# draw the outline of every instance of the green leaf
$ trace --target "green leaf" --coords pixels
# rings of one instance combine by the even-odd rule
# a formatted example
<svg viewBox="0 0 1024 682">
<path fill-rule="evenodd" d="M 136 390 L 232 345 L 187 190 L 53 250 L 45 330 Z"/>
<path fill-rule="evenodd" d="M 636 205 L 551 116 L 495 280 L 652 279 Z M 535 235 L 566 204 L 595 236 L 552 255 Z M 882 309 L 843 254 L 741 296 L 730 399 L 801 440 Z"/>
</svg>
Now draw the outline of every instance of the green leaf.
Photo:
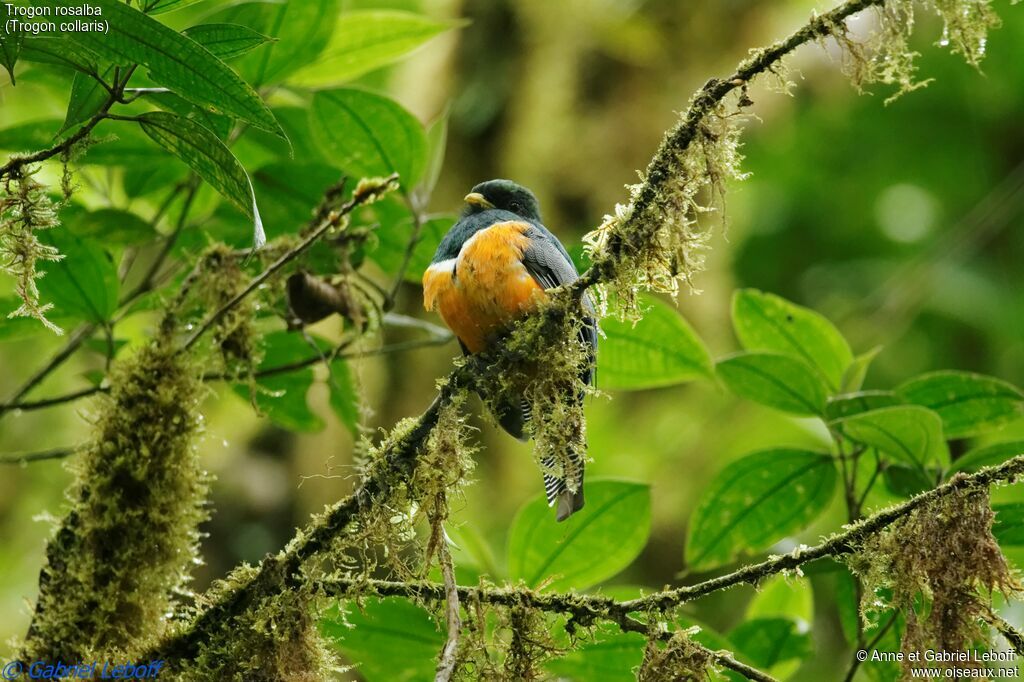
<svg viewBox="0 0 1024 682">
<path fill-rule="evenodd" d="M 147 0 L 143 8 L 147 14 L 154 15 L 160 14 L 171 11 L 184 8 L 204 0 Z"/>
<path fill-rule="evenodd" d="M 820 373 L 832 390 L 839 390 L 844 374 L 854 358 L 848 344 L 831 322 L 816 312 L 792 303 L 778 296 L 753 289 L 744 289 L 736 292 L 733 299 L 732 315 L 735 332 L 744 349 L 782 353 L 803 361 Z"/>
<path fill-rule="evenodd" d="M 650 531 L 650 490 L 647 485 L 625 481 L 597 480 L 586 483 L 586 506 L 563 523 L 556 523 L 553 510 L 548 507 L 542 495 L 535 497 L 521 508 L 513 521 L 508 540 L 509 571 L 513 579 L 522 579 L 532 588 L 544 583 L 546 588 L 555 591 L 570 589 L 583 590 L 614 576 L 629 565 L 639 554 L 645 545 Z"/>
<path fill-rule="evenodd" d="M 312 133 L 331 161 L 353 176 L 385 176 L 398 171 L 402 186 L 408 189 L 413 188 L 424 167 L 427 147 L 424 129 L 415 117 L 395 102 L 381 95 L 354 89 L 339 89 L 315 93 L 310 111 Z"/>
<path fill-rule="evenodd" d="M 779 448 L 754 453 L 728 464 L 709 484 L 690 520 L 686 548 L 687 564 L 691 570 L 703 571 L 727 564 L 742 554 L 762 550 L 785 537 L 806 527 L 826 508 L 835 491 L 837 475 L 834 462 L 828 454 L 788 448 Z"/>
<path fill-rule="evenodd" d="M 446 107 L 444 111 L 426 128 L 427 152 L 427 161 L 423 176 L 414 192 L 415 205 L 422 210 L 426 208 L 441 173 L 446 153 L 450 108 Z"/>
<path fill-rule="evenodd" d="M 273 38 L 275 42 L 258 53 L 247 56 L 235 63 L 243 77 L 258 86 L 278 83 L 288 78 L 297 70 L 315 60 L 327 46 L 335 27 L 340 8 L 339 0 L 295 0 L 288 2 L 247 2 L 227 7 L 209 19 L 244 25 Z"/>
<path fill-rule="evenodd" d="M 104 19 L 109 25 L 109 33 L 81 32 L 68 34 L 68 39 L 117 64 L 126 65 L 137 63 L 146 66 L 152 79 L 195 104 L 210 107 L 249 123 L 258 128 L 283 135 L 279 125 L 259 95 L 229 67 L 209 51 L 192 40 L 118 0 L 91 0 L 91 4 L 101 9 Z M 64 4 L 55 0 L 45 0 L 36 3 L 53 7 Z"/>
<path fill-rule="evenodd" d="M 195 121 L 172 114 L 161 112 L 150 112 L 139 116 L 139 125 L 152 139 L 186 163 L 205 181 L 254 221 L 254 240 L 257 247 L 262 246 L 265 240 L 263 227 L 252 186 L 244 169 L 232 153 L 217 136 Z"/>
<path fill-rule="evenodd" d="M 359 433 L 360 409 L 359 395 L 348 364 L 343 358 L 339 358 L 330 363 L 330 375 L 327 380 L 329 391 L 329 402 L 333 411 L 353 435 L 358 437 Z"/>
<path fill-rule="evenodd" d="M 150 93 L 146 99 L 165 111 L 193 120 L 209 130 L 222 140 L 226 140 L 235 122 L 229 117 L 211 112 L 204 108 L 196 106 L 171 91 Z"/>
<path fill-rule="evenodd" d="M 716 371 L 731 391 L 741 397 L 787 412 L 800 415 L 819 416 L 823 414 L 828 389 L 822 379 L 805 362 L 787 355 L 764 352 L 741 352 L 722 359 L 716 364 Z"/>
<path fill-rule="evenodd" d="M 27 36 L 22 44 L 20 56 L 21 60 L 49 64 L 72 69 L 95 77 L 99 75 L 98 58 L 95 53 L 65 37 Z"/>
<path fill-rule="evenodd" d="M 601 321 L 601 327 L 606 337 L 601 343 L 597 373 L 602 389 L 634 390 L 673 385 L 696 379 L 713 377 L 712 361 L 702 341 L 683 316 L 672 306 L 652 296 L 644 296 L 642 304 L 646 311 L 643 318 L 635 325 L 609 317 Z"/>
<path fill-rule="evenodd" d="M 807 579 L 778 575 L 764 581 L 758 585 L 758 591 L 748 606 L 745 619 L 772 618 L 782 617 L 794 620 L 808 626 L 813 620 L 813 597 L 810 583 Z"/>
<path fill-rule="evenodd" d="M 16 83 L 15 79 L 14 70 L 24 41 L 24 35 L 19 32 L 7 32 L 6 27 L 0 31 L 0 64 L 5 68 L 9 75 L 12 85 Z"/>
<path fill-rule="evenodd" d="M 363 222 L 377 225 L 374 234 L 377 238 L 376 246 L 369 255 L 388 276 L 394 276 L 400 268 L 414 228 L 413 217 L 405 204 L 394 198 L 389 198 L 371 205 L 360 217 Z M 426 217 L 421 226 L 419 239 L 416 244 L 405 275 L 406 281 L 419 283 L 441 240 L 458 218 L 453 215 L 438 214 Z"/>
<path fill-rule="evenodd" d="M 548 662 L 546 668 L 561 680 L 572 680 L 576 682 L 588 682 L 594 680 L 605 682 L 629 682 L 636 679 L 634 671 L 642 662 L 646 638 L 638 633 L 624 633 L 615 631 L 612 627 L 600 626 L 596 629 L 596 641 L 589 641 L 571 650 L 565 655 Z"/>
<path fill-rule="evenodd" d="M 94 77 L 81 72 L 76 72 L 72 81 L 71 92 L 64 122 L 60 129 L 62 131 L 67 130 L 78 124 L 87 121 L 102 108 L 109 98 L 109 93 L 99 80 Z M 105 81 L 109 81 L 116 67 L 110 66 L 103 72 L 102 77 Z"/>
<path fill-rule="evenodd" d="M 311 367 L 257 378 L 257 389 L 251 394 L 249 384 L 237 383 L 232 386 L 235 393 L 247 400 L 253 399 L 258 409 L 275 423 L 287 429 L 298 431 L 317 431 L 323 428 L 324 421 L 309 408 L 307 395 L 314 379 L 314 372 Z M 285 365 L 307 357 L 316 352 L 301 335 L 282 331 L 269 334 L 265 337 L 265 354 L 257 369 L 264 370 Z"/>
<path fill-rule="evenodd" d="M 934 487 L 934 477 L 929 476 L 916 467 L 893 463 L 888 463 L 882 471 L 882 477 L 887 489 L 892 493 L 900 497 L 907 498 Z"/>
<path fill-rule="evenodd" d="M 959 371 L 940 371 L 923 375 L 907 381 L 895 390 L 907 402 L 927 407 L 938 413 L 941 418 L 946 438 L 962 438 L 980 434 L 999 427 L 1024 415 L 1024 392 L 1010 383 L 989 376 Z"/>
<path fill-rule="evenodd" d="M 94 239 L 100 242 L 122 246 L 140 245 L 156 237 L 156 232 L 151 224 L 134 213 L 119 209 L 106 208 L 83 213 L 67 223 L 69 229 L 79 236 Z"/>
<path fill-rule="evenodd" d="M 116 268 L 109 255 L 96 242 L 76 236 L 67 230 L 58 228 L 37 233 L 40 241 L 56 248 L 64 257 L 58 262 L 39 263 L 39 269 L 46 273 L 38 282 L 41 301 L 54 303 L 55 314 L 73 316 L 95 323 L 105 323 L 117 309 L 119 286 Z"/>
<path fill-rule="evenodd" d="M 882 351 L 882 346 L 877 346 L 864 353 L 857 355 L 853 360 L 844 373 L 840 387 L 843 392 L 850 392 L 859 391 L 862 387 L 868 370 L 871 364 L 877 356 Z"/>
<path fill-rule="evenodd" d="M 890 391 L 863 391 L 854 393 L 842 394 L 829 399 L 825 409 L 825 416 L 829 421 L 833 421 L 871 410 L 903 404 L 902 400 L 894 393 Z"/>
<path fill-rule="evenodd" d="M 970 450 L 953 463 L 950 473 L 961 471 L 967 473 L 973 473 L 984 467 L 999 465 L 1018 455 L 1024 455 L 1024 440 L 991 444 Z"/>
<path fill-rule="evenodd" d="M 993 504 L 992 509 L 995 513 L 995 518 L 992 528 L 993 533 L 1000 545 L 1009 546 L 1024 546 L 1024 503 L 1006 503 L 1004 504 Z"/>
<path fill-rule="evenodd" d="M 236 24 L 224 23 L 209 23 L 198 25 L 185 29 L 182 33 L 204 47 L 217 57 L 225 61 L 240 56 L 272 40 L 270 38 L 248 27 Z"/>
<path fill-rule="evenodd" d="M 262 214 L 265 224 L 275 226 L 279 233 L 296 233 L 312 219 L 313 212 L 320 202 L 326 189 L 335 184 L 342 178 L 339 170 L 325 164 L 312 162 L 282 161 L 266 165 L 253 172 L 253 183 L 264 207 Z"/>
<path fill-rule="evenodd" d="M 849 439 L 888 454 L 900 461 L 913 466 L 924 472 L 931 466 L 944 467 L 948 465 L 949 455 L 943 432 L 941 419 L 934 411 L 915 405 L 906 405 L 875 409 L 835 421 L 835 425 Z"/>
<path fill-rule="evenodd" d="M 368 682 L 416 682 L 433 679 L 437 655 L 446 639 L 429 614 L 411 601 L 399 598 L 376 599 L 368 598 L 360 610 L 352 609 L 342 618 L 335 608 L 326 614 L 319 623 L 320 630 L 345 656 L 355 666 L 360 677 Z"/>
<path fill-rule="evenodd" d="M 465 25 L 461 22 L 441 22 L 411 12 L 380 10 L 357 10 L 347 12 L 341 16 L 323 56 L 315 63 L 296 73 L 292 81 L 307 87 L 322 87 L 336 85 L 396 61 L 414 50 L 433 37 L 454 27 Z"/>
<path fill-rule="evenodd" d="M 56 132 L 61 126 L 61 119 L 45 119 L 23 123 L 0 130 L 0 149 L 18 152 L 27 152 L 49 147 L 55 142 Z"/>
<path fill-rule="evenodd" d="M 781 678 L 785 676 L 773 669 L 781 663 L 808 658 L 812 652 L 812 644 L 809 630 L 800 628 L 795 621 L 785 618 L 763 618 L 744 621 L 729 633 L 729 638 L 735 645 L 737 652 L 741 653 L 760 669 L 769 669 Z"/>
</svg>

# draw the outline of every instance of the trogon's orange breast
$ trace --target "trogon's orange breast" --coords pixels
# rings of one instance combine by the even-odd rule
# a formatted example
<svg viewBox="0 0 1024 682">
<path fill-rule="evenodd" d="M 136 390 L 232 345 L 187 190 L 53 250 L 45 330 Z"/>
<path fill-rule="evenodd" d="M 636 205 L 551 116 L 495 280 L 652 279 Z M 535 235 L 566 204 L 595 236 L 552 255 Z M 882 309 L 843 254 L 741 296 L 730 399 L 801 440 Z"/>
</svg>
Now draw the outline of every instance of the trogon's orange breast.
<svg viewBox="0 0 1024 682">
<path fill-rule="evenodd" d="M 528 272 L 522 261 L 524 251 L 530 243 L 525 231 L 531 227 L 526 223 L 510 221 L 496 224 L 478 232 L 465 243 L 456 259 L 431 265 L 423 275 L 424 305 L 429 310 L 437 310 L 446 324 L 472 353 L 481 352 L 494 335 L 525 314 L 545 295 L 541 287 Z"/>
</svg>

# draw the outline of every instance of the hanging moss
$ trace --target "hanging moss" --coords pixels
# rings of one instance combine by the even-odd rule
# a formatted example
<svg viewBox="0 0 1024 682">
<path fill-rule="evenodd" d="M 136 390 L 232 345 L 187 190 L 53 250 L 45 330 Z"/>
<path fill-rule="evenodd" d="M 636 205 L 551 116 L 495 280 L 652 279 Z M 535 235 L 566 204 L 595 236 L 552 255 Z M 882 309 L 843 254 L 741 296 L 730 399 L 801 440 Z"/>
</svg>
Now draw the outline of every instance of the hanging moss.
<svg viewBox="0 0 1024 682">
<path fill-rule="evenodd" d="M 38 169 L 24 167 L 4 178 L 0 191 L 0 270 L 12 276 L 15 281 L 15 290 L 21 301 L 20 307 L 8 313 L 7 317 L 33 317 L 55 333 L 62 334 L 62 330 L 47 319 L 46 313 L 53 308 L 52 303 L 43 303 L 36 282 L 44 275 L 36 268 L 40 261 L 57 262 L 64 257 L 53 247 L 39 241 L 38 232 L 59 227 L 59 221 L 56 206 L 47 194 L 47 188 L 35 180 L 34 176 Z"/>
<path fill-rule="evenodd" d="M 25 646 L 27 658 L 79 660 L 90 654 L 137 652 L 164 632 L 177 599 L 186 594 L 191 569 L 198 560 L 198 524 L 206 518 L 207 475 L 201 470 L 193 442 L 200 427 L 198 407 L 202 386 L 197 369 L 164 339 L 158 340 L 112 370 L 110 395 L 102 398 L 95 419 L 94 436 L 72 464 L 75 481 L 69 493 L 71 507 L 47 545 L 46 563 L 40 574 L 40 592 Z"/>
<path fill-rule="evenodd" d="M 709 233 L 698 221 L 702 214 L 723 209 L 726 182 L 742 179 L 739 131 L 735 121 L 746 101 L 741 93 L 716 106 L 698 123 L 693 138 L 683 147 L 675 147 L 676 131 L 685 121 L 668 133 L 656 158 L 664 161 L 665 168 L 652 166 L 639 184 L 630 187 L 631 202 L 628 206 L 616 205 L 614 214 L 606 216 L 601 226 L 584 237 L 586 251 L 598 268 L 613 274 L 604 286 L 613 298 L 615 313 L 624 319 L 638 319 L 642 315 L 636 297 L 640 289 L 678 295 L 681 283 L 693 288 L 693 276 L 703 269 Z M 652 201 L 645 203 L 643 211 L 634 209 L 646 184 L 658 185 Z"/>
<path fill-rule="evenodd" d="M 902 644 L 903 652 L 933 650 L 966 651 L 974 642 L 983 640 L 985 632 L 979 618 L 989 610 L 980 593 L 998 590 L 1008 595 L 1020 589 L 991 531 L 994 516 L 990 506 L 987 488 L 977 488 L 946 496 L 918 509 L 867 540 L 859 553 L 852 558 L 850 566 L 863 582 L 862 614 L 866 622 L 873 620 L 880 611 L 895 607 L 904 613 L 906 621 Z"/>
</svg>

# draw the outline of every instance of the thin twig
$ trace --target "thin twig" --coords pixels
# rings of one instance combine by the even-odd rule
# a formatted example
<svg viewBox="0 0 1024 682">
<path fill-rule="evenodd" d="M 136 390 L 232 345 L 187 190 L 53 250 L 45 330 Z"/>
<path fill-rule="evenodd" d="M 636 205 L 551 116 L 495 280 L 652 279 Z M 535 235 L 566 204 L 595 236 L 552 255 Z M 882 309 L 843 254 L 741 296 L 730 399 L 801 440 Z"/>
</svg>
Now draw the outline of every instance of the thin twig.
<svg viewBox="0 0 1024 682">
<path fill-rule="evenodd" d="M 26 395 L 75 353 L 78 349 L 94 332 L 96 325 L 91 323 L 87 323 L 78 328 L 70 337 L 62 349 L 52 357 L 48 363 L 29 378 L 12 396 L 7 402 L 0 406 L 0 415 L 17 408 L 19 400 Z"/>
<path fill-rule="evenodd" d="M 420 240 L 424 222 L 423 217 L 410 197 L 406 194 L 406 202 L 412 216 L 413 228 L 393 284 L 384 302 L 384 308 L 386 312 L 392 309 L 405 278 L 405 276 Z"/>
<path fill-rule="evenodd" d="M 440 655 L 435 677 L 435 682 L 450 682 L 455 672 L 458 663 L 457 652 L 462 623 L 460 615 L 460 603 L 453 562 L 447 544 L 447 540 L 444 536 L 443 529 L 439 520 L 440 536 L 437 544 L 438 560 L 440 564 L 444 581 L 446 612 L 447 638 Z M 447 508 L 443 490 L 439 495 L 441 499 L 442 508 Z"/>
<path fill-rule="evenodd" d="M 6 177 L 18 172 L 27 165 L 47 160 L 67 152 L 89 135 L 98 123 L 107 118 L 114 118 L 109 113 L 111 107 L 122 100 L 124 87 L 136 69 L 134 65 L 127 69 L 123 79 L 110 90 L 107 98 L 96 113 L 87 120 L 74 134 L 62 141 L 46 149 L 27 155 L 16 155 L 10 158 L 8 162 L 0 168 L 0 178 Z"/>
<path fill-rule="evenodd" d="M 31 453 L 0 455 L 0 465 L 24 465 L 33 462 L 49 460 L 63 459 L 76 451 L 72 448 L 60 448 L 50 450 Z"/>
<path fill-rule="evenodd" d="M 404 352 L 421 348 L 444 345 L 450 342 L 454 337 L 450 335 L 431 337 L 388 344 L 375 348 L 362 349 L 329 355 L 327 359 L 336 358 L 353 360 Z M 4 409 L 26 411 L 31 411 L 54 407 L 98 394 L 109 392 L 109 386 L 94 386 L 59 396 L 33 401 L 18 402 L 2 408 L 0 414 Z M 257 379 L 286 373 L 321 364 L 325 359 L 324 354 L 318 354 L 287 364 L 261 369 L 253 373 L 253 377 Z M 208 382 L 221 381 L 231 381 L 239 377 L 226 373 L 211 373 L 203 376 L 202 380 Z"/>
<path fill-rule="evenodd" d="M 1005 638 L 1018 655 L 1024 654 L 1024 634 L 1010 623 L 993 611 L 990 611 L 982 617 Z"/>
<path fill-rule="evenodd" d="M 359 206 L 377 199 L 383 193 L 397 180 L 397 174 L 392 174 L 381 184 L 381 191 L 356 194 L 336 211 L 331 211 L 325 219 L 299 244 L 284 254 L 251 281 L 244 289 L 234 296 L 206 319 L 183 344 L 181 350 L 187 351 L 211 328 L 227 313 L 274 275 L 282 268 L 307 250 L 332 229 L 340 225 L 343 217 Z"/>
</svg>

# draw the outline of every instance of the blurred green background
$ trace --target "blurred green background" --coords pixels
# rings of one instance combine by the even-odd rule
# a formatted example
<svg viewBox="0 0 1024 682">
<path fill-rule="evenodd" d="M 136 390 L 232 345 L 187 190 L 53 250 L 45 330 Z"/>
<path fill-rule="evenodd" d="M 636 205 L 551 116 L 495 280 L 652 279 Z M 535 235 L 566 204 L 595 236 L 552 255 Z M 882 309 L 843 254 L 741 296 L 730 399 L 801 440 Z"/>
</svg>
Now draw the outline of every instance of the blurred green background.
<svg viewBox="0 0 1024 682">
<path fill-rule="evenodd" d="M 737 287 L 758 287 L 818 310 L 836 322 L 858 353 L 883 345 L 865 387 L 888 387 L 926 369 L 957 368 L 982 372 L 1024 385 L 1024 5 L 994 2 L 1004 24 L 990 36 L 981 74 L 935 45 L 942 27 L 925 12 L 914 34 L 921 76 L 936 81 L 885 106 L 886 90 L 860 96 L 840 73 L 842 58 L 832 46 L 806 48 L 788 61 L 796 87 L 789 96 L 753 87 L 754 117 L 743 123 L 748 180 L 731 189 L 725 229 L 717 228 L 698 289 L 679 296 L 679 308 L 718 357 L 737 348 L 729 326 L 729 300 Z M 671 0 L 470 0 L 466 2 L 366 1 L 346 3 L 347 8 L 397 8 L 471 22 L 438 37 L 401 64 L 365 75 L 357 83 L 386 91 L 427 123 L 450 109 L 447 155 L 431 210 L 453 213 L 472 184 L 494 177 L 509 177 L 535 190 L 547 224 L 573 250 L 626 193 L 693 91 L 711 76 L 726 76 L 749 49 L 777 39 L 830 5 L 799 0 L 690 2 Z M 641 558 L 613 582 L 657 588 L 680 578 L 687 520 L 704 486 L 725 463 L 752 450 L 779 445 L 821 445 L 823 436 L 813 424 L 735 399 L 707 383 L 596 398 L 589 403 L 590 476 L 623 478 L 652 484 L 654 526 Z M 325 425 L 317 432 L 297 433 L 272 425 L 226 386 L 214 387 L 205 404 L 204 463 L 215 476 L 213 510 L 194 587 L 199 591 L 241 561 L 253 562 L 281 547 L 310 514 L 349 492 L 354 480 L 352 437 L 327 406 L 327 390 L 320 384 L 309 398 Z M 69 473 L 55 460 L 0 471 L 0 641 L 25 634 L 50 515 L 60 513 Z M 541 490 L 529 446 L 515 442 L 484 419 L 477 419 L 481 448 L 474 482 L 454 505 L 454 521 L 478 531 L 501 566 L 508 528 L 515 511 Z M 459 348 L 454 344 L 351 363 L 367 407 L 364 419 L 370 435 L 424 409 Z M 88 401 L 43 411 L 0 416 L 0 453 L 33 451 L 76 444 L 89 433 Z M 829 582 L 814 580 L 813 654 L 794 679 L 821 680 L 845 649 Z M 0 127 L 64 114 L 67 94 L 26 77 L 14 89 L 4 75 L 0 89 Z M 64 342 L 43 332 L 0 344 L 0 398 L 10 394 Z M 724 633 L 739 621 L 754 590 L 743 588 L 707 599 L 691 614 Z M 85 386 L 83 374 L 103 367 L 101 354 L 83 353 L 35 391 L 36 398 Z M 780 551 L 814 539 L 843 521 L 838 498 L 826 521 L 775 548 Z M 410 284 L 402 288 L 398 311 L 423 317 L 420 288 Z M 207 1 L 166 17 L 171 24 L 190 25 L 215 5 Z M 154 318 L 139 314 L 125 323 L 125 339 L 144 339 Z M 102 167 L 83 175 L 82 195 L 105 180 Z M 858 31 L 871 31 L 870 13 L 853 24 Z M 327 337 L 337 333 L 336 320 L 319 327 Z M 1019 421 L 1002 435 L 1024 435 Z"/>
</svg>

